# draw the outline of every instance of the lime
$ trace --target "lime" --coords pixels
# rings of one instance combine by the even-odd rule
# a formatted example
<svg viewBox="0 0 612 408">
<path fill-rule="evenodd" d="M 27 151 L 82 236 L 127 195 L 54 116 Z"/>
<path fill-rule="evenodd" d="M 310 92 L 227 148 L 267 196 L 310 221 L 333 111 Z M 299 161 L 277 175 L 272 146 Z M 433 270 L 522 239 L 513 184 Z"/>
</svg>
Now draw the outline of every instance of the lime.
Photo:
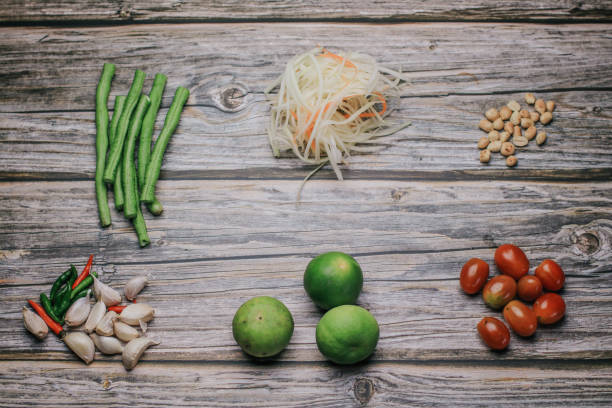
<svg viewBox="0 0 612 408">
<path fill-rule="evenodd" d="M 315 257 L 307 266 L 304 276 L 304 286 L 306 291 L 315 304 L 325 310 L 342 305 L 355 303 L 362 288 L 363 280 L 362 270 L 356 260 L 351 256 L 341 252 L 328 252 Z"/>
<path fill-rule="evenodd" d="M 321 319 L 316 328 L 316 341 L 320 352 L 330 360 L 338 364 L 353 364 L 365 359 L 373 353 L 379 338 L 379 327 L 377 321 L 368 311 L 361 307 L 353 305 L 343 305 L 329 310 Z"/>
<path fill-rule="evenodd" d="M 256 357 L 268 357 L 277 354 L 287 346 L 293 333 L 294 325 L 292 315 L 285 305 L 277 299 L 266 296 L 252 298 L 246 302 L 237 310 L 232 323 L 233 335 L 238 344 L 246 353 Z"/>
</svg>

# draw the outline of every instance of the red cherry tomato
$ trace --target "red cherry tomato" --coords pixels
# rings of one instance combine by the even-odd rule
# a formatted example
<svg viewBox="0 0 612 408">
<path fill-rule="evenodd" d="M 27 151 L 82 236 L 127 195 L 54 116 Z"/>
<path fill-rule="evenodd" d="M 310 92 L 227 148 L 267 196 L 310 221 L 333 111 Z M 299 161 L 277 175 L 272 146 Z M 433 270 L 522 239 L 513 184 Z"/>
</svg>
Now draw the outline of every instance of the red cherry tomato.
<svg viewBox="0 0 612 408">
<path fill-rule="evenodd" d="M 555 293 L 546 293 L 538 298 L 534 303 L 533 308 L 539 323 L 544 324 L 552 324 L 557 322 L 564 316 L 566 308 L 565 302 L 561 296 Z"/>
<path fill-rule="evenodd" d="M 525 304 L 517 300 L 513 300 L 504 307 L 503 316 L 506 321 L 515 332 L 521 336 L 527 337 L 533 335 L 537 328 L 537 320 L 535 312 Z"/>
<path fill-rule="evenodd" d="M 477 258 L 473 258 L 466 262 L 461 271 L 460 276 L 460 284 L 463 290 L 468 294 L 472 295 L 480 291 L 487 281 L 489 274 L 489 265 L 483 260 Z"/>
<path fill-rule="evenodd" d="M 518 297 L 526 301 L 532 301 L 538 298 L 542 293 L 543 287 L 542 283 L 538 277 L 530 275 L 524 275 L 518 282 L 517 289 Z"/>
<path fill-rule="evenodd" d="M 508 329 L 505 324 L 498 319 L 491 317 L 485 317 L 477 324 L 477 329 L 480 336 L 487 346 L 494 350 L 503 350 L 509 345 L 510 339 L 510 334 Z"/>
<path fill-rule="evenodd" d="M 565 281 L 565 276 L 563 271 L 559 265 L 554 261 L 550 259 L 545 259 L 535 270 L 535 274 L 541 281 L 545 289 L 552 291 L 556 291 L 560 290 L 563 286 Z"/>
<path fill-rule="evenodd" d="M 495 263 L 502 273 L 510 276 L 517 280 L 528 273 L 529 269 L 529 262 L 524 252 L 519 247 L 509 244 L 504 244 L 497 248 L 495 252 L 494 259 Z"/>
<path fill-rule="evenodd" d="M 500 275 L 492 278 L 485 286 L 483 290 L 483 300 L 488 306 L 494 309 L 500 309 L 516 296 L 517 287 L 516 281 L 510 277 L 505 275 Z"/>
</svg>

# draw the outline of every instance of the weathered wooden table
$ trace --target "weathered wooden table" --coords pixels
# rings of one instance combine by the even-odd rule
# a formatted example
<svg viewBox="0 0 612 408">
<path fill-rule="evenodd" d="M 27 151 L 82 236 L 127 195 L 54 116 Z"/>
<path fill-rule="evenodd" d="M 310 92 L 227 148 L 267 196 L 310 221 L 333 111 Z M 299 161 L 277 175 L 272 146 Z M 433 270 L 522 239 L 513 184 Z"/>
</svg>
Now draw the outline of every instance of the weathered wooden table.
<svg viewBox="0 0 612 408">
<path fill-rule="evenodd" d="M 146 2 L 110 1 L 61 2 L 6 0 L 0 14 L 0 406 L 360 406 L 455 406 L 494 405 L 609 406 L 612 402 L 612 68 L 612 5 L 606 1 L 464 1 L 312 2 L 268 1 L 194 2 L 155 0 Z M 306 185 L 300 206 L 293 201 L 302 177 L 311 169 L 289 155 L 274 160 L 266 136 L 268 109 L 261 91 L 280 73 L 289 57 L 317 45 L 372 53 L 383 65 L 404 69 L 411 80 L 393 116 L 414 123 L 391 140 L 380 154 L 353 156 L 340 183 L 327 168 Z M 141 251 L 131 227 L 114 209 L 112 228 L 99 228 L 94 192 L 94 92 L 103 61 L 118 65 L 110 99 L 127 91 L 135 68 L 148 72 L 147 90 L 156 71 L 170 77 L 158 123 L 159 129 L 177 85 L 188 86 L 192 95 L 165 158 L 158 194 L 166 209 L 159 219 L 146 215 L 153 245 Z M 139 298 L 159 310 L 149 332 L 164 343 L 148 351 L 138 368 L 126 373 L 118 357 L 99 356 L 87 367 L 52 335 L 38 343 L 23 328 L 20 311 L 26 298 L 37 297 L 70 262 L 83 263 L 91 252 L 104 281 L 119 287 L 136 274 L 150 274 L 154 280 Z M 462 263 L 474 256 L 491 262 L 495 246 L 508 242 L 522 246 L 535 267 L 543 258 L 555 258 L 567 272 L 567 317 L 557 325 L 541 328 L 531 340 L 513 336 L 507 353 L 491 353 L 479 340 L 474 326 L 483 315 L 500 316 L 460 291 L 457 278 Z M 359 302 L 376 316 L 382 329 L 378 350 L 368 362 L 347 368 L 329 364 L 317 350 L 313 335 L 321 314 L 303 292 L 303 270 L 314 254 L 336 249 L 353 254 L 365 270 L 365 285 Z M 518 168 L 508 169 L 498 155 L 486 167 L 477 161 L 477 122 L 486 108 L 521 99 L 527 90 L 558 103 L 546 146 L 521 148 Z M 270 363 L 257 363 L 244 356 L 231 337 L 231 319 L 241 303 L 255 295 L 272 295 L 284 301 L 297 324 L 290 346 Z"/>
</svg>

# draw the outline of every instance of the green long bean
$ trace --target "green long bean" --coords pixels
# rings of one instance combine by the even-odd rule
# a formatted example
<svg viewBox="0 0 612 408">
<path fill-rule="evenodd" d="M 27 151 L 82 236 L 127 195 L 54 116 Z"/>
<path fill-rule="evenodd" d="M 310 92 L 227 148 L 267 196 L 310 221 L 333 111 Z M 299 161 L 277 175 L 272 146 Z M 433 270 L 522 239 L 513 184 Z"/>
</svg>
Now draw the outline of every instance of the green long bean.
<svg viewBox="0 0 612 408">
<path fill-rule="evenodd" d="M 126 137 L 132 114 L 139 100 L 146 74 L 140 70 L 136 70 L 133 81 L 127 96 L 124 108 L 121 114 L 115 135 L 115 139 L 112 144 L 104 172 L 104 181 L 109 184 L 114 182 L 118 165 L 122 154 Z"/>
<path fill-rule="evenodd" d="M 107 195 L 107 188 L 104 182 L 104 177 L 106 162 L 106 156 L 108 148 L 108 130 L 109 118 L 107 106 L 111 83 L 115 72 L 115 64 L 105 63 L 102 72 L 98 85 L 96 93 L 96 112 L 95 116 L 96 126 L 96 162 L 95 185 L 100 222 L 103 228 L 111 225 L 111 218 Z"/>
<path fill-rule="evenodd" d="M 154 193 L 156 184 L 158 180 L 164 154 L 170 139 L 178 124 L 182 110 L 189 96 L 189 90 L 180 86 L 176 92 L 169 110 L 166 116 L 164 124 L 155 144 L 147 168 L 144 185 L 141 188 L 141 193 L 140 198 L 142 202 L 151 203 L 154 201 Z"/>
<path fill-rule="evenodd" d="M 115 102 L 114 109 L 109 131 L 109 139 L 111 146 L 114 141 L 120 117 L 125 105 L 126 100 L 126 96 L 122 95 L 116 96 Z M 122 211 L 124 204 L 124 198 L 120 175 L 120 169 L 118 169 L 114 184 L 113 185 L 115 206 L 118 211 Z"/>
<path fill-rule="evenodd" d="M 139 142 L 137 175 L 138 173 L 138 186 L 143 187 L 146 173 L 146 168 L 149 162 L 151 151 L 151 145 L 155 122 L 159 109 L 164 89 L 166 84 L 167 78 L 164 74 L 158 73 L 155 77 L 153 85 L 149 96 L 151 103 L 143 120 Z M 147 204 L 148 210 L 154 215 L 160 215 L 163 210 L 163 207 L 156 197 L 153 202 Z"/>
<path fill-rule="evenodd" d="M 136 140 L 141 128 L 143 118 L 150 103 L 149 97 L 144 94 L 140 96 L 138 104 L 131 119 L 128 134 L 125 141 L 125 145 L 123 150 L 122 167 L 122 180 L 125 200 L 124 211 L 125 218 L 132 219 L 136 217 L 138 205 L 136 197 L 137 193 L 134 158 Z"/>
<path fill-rule="evenodd" d="M 146 224 L 141 210 L 140 201 L 138 197 L 136 174 L 133 174 L 133 178 L 134 194 L 136 196 L 137 206 L 137 212 L 136 217 L 132 220 L 135 231 L 136 231 L 139 242 L 141 248 L 145 247 L 150 244 L 150 239 L 148 235 Z"/>
</svg>

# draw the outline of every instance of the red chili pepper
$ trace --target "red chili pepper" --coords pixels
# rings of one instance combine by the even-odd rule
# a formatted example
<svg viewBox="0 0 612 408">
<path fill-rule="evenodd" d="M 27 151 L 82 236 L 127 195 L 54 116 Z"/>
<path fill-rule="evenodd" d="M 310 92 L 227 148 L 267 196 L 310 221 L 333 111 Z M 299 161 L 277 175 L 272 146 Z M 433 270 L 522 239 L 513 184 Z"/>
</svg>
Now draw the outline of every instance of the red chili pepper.
<svg viewBox="0 0 612 408">
<path fill-rule="evenodd" d="M 90 274 L 90 270 L 92 265 L 93 258 L 93 254 L 91 254 L 86 265 L 82 272 L 74 282 L 71 289 L 75 289 L 78 284 L 82 281 Z"/>
<path fill-rule="evenodd" d="M 113 311 L 119 314 L 128 306 L 120 305 L 118 306 L 112 306 L 108 307 L 107 311 Z"/>
<path fill-rule="evenodd" d="M 56 322 L 50 317 L 48 315 L 43 308 L 43 307 L 38 304 L 32 300 L 27 300 L 30 305 L 39 315 L 45 322 L 48 326 L 58 337 L 63 338 L 65 335 L 65 333 L 62 326 Z"/>
</svg>

